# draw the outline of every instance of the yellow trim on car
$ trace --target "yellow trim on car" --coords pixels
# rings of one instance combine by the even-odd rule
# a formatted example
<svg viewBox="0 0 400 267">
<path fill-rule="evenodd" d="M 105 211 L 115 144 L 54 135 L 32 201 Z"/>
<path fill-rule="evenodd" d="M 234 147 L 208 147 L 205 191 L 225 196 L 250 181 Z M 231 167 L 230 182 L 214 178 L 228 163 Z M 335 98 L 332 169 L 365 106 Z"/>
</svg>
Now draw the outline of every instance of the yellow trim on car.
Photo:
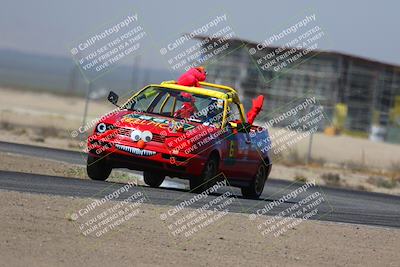
<svg viewBox="0 0 400 267">
<path fill-rule="evenodd" d="M 236 94 L 237 93 L 236 90 L 228 86 L 217 84 L 205 82 L 199 82 L 199 84 L 205 86 L 213 88 L 216 88 L 231 92 Z"/>
<path fill-rule="evenodd" d="M 226 99 L 229 97 L 226 93 L 209 89 L 205 88 L 184 86 L 173 83 L 168 83 L 164 82 L 160 84 L 151 84 L 148 86 L 160 87 L 178 90 L 196 94 L 201 95 L 203 95 L 217 98 L 222 99 Z"/>
</svg>

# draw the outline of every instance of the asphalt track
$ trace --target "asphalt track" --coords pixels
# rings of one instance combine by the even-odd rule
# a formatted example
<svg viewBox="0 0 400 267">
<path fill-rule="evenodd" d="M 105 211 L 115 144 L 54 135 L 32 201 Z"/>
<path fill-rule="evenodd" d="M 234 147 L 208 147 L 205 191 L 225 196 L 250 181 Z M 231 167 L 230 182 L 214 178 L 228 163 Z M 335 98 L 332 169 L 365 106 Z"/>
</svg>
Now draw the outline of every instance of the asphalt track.
<svg viewBox="0 0 400 267">
<path fill-rule="evenodd" d="M 318 206 L 318 213 L 310 219 L 326 221 L 350 223 L 400 228 L 400 197 L 396 196 L 336 188 L 314 186 L 309 188 L 305 191 L 275 207 L 265 214 L 270 215 L 275 215 L 312 195 L 318 192 L 325 200 Z M 104 182 L 88 180 L 5 171 L 0 171 L 0 189 L 4 190 L 66 196 L 101 198 L 113 192 L 123 185 L 111 182 Z M 288 194 L 303 185 L 275 179 L 271 176 L 267 182 L 261 200 L 249 200 L 241 198 L 240 190 L 232 187 L 224 187 L 204 200 L 199 200 L 190 206 L 194 208 L 203 206 L 207 202 L 219 196 L 229 190 L 235 198 L 229 206 L 229 211 L 247 214 L 257 213 L 257 211 Z M 0 142 L 0 151 L 10 153 L 26 155 L 77 164 L 85 164 L 85 154 L 78 152 L 11 143 Z M 126 194 L 122 194 L 118 199 L 121 200 L 128 197 L 137 191 L 141 191 L 146 197 L 146 203 L 174 206 L 195 196 L 186 189 L 165 187 L 156 189 L 144 186 L 134 186 Z M 181 183 L 183 188 L 185 187 L 185 183 Z"/>
</svg>

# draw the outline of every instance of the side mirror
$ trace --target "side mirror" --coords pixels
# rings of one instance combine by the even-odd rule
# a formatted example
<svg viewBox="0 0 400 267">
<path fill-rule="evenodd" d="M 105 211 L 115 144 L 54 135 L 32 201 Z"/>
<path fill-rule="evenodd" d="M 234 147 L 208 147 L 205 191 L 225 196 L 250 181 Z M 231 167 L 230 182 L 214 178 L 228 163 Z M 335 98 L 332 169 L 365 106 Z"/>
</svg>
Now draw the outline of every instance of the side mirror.
<svg viewBox="0 0 400 267">
<path fill-rule="evenodd" d="M 107 96 L 108 101 L 115 105 L 115 106 L 119 106 L 117 105 L 119 97 L 118 94 L 114 93 L 116 92 L 110 91 L 108 97 Z"/>
</svg>

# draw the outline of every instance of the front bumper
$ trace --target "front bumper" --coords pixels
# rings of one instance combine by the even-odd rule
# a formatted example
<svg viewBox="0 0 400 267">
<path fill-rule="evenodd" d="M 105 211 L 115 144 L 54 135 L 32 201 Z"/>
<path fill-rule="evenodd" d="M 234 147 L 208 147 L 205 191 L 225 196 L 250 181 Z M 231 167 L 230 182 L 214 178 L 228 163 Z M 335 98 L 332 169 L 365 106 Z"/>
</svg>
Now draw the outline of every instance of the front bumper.
<svg viewBox="0 0 400 267">
<path fill-rule="evenodd" d="M 166 148 L 165 144 L 153 142 L 149 142 L 144 149 L 140 149 L 133 144 L 132 142 L 120 140 L 116 141 L 111 140 L 107 141 L 100 141 L 101 139 L 92 138 L 89 144 L 89 154 L 94 157 L 103 158 L 114 168 L 126 168 L 134 170 L 147 171 L 153 171 L 162 172 L 169 176 L 175 176 L 183 178 L 189 178 L 195 176 L 200 176 L 207 158 L 205 156 L 198 154 L 188 154 L 181 152 L 174 154 L 171 149 Z"/>
</svg>

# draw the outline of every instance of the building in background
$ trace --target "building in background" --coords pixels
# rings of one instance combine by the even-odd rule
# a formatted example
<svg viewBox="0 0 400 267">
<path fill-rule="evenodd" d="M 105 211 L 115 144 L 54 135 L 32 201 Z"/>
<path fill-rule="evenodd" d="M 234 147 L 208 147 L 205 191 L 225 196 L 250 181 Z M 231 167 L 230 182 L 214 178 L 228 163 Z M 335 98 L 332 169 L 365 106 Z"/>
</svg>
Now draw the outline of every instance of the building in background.
<svg viewBox="0 0 400 267">
<path fill-rule="evenodd" d="M 244 99 L 245 106 L 250 106 L 250 99 L 262 93 L 266 98 L 265 117 L 270 117 L 274 115 L 272 111 L 276 110 L 290 102 L 308 95 L 315 96 L 329 118 L 321 123 L 320 131 L 330 126 L 335 119 L 335 113 L 338 109 L 346 112 L 342 127 L 344 132 L 393 142 L 400 143 L 400 66 L 393 65 L 341 53 L 314 50 L 308 53 L 301 59 L 281 71 L 275 71 L 271 69 L 263 71 L 257 63 L 257 59 L 275 50 L 278 47 L 266 47 L 252 56 L 248 53 L 251 48 L 256 49 L 257 44 L 239 39 L 230 39 L 224 42 L 229 43 L 227 51 L 217 60 L 210 59 L 207 63 L 208 81 L 225 84 L 232 85 Z M 198 35 L 198 39 L 203 40 L 208 37 Z M 291 48 L 286 48 L 282 53 L 288 52 Z"/>
</svg>

